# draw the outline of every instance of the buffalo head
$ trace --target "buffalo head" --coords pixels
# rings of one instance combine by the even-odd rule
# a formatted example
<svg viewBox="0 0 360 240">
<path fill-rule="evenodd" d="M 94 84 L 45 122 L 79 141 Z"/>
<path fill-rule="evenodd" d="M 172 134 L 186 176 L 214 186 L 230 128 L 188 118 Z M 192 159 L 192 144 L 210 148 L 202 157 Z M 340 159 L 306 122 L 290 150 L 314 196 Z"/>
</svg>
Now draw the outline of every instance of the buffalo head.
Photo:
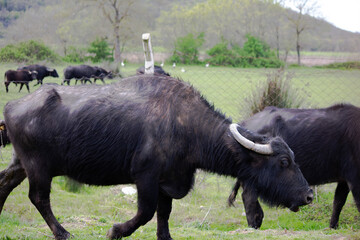
<svg viewBox="0 0 360 240">
<path fill-rule="evenodd" d="M 244 190 L 244 194 L 250 195 L 253 200 L 259 197 L 272 206 L 283 206 L 288 208 L 293 211 L 298 211 L 300 206 L 308 204 L 313 200 L 313 193 L 308 184 L 294 160 L 294 154 L 282 138 L 279 137 L 271 138 L 270 143 L 265 139 L 266 144 L 262 144 L 256 143 L 250 139 L 259 139 L 256 141 L 261 141 L 261 138 L 267 138 L 262 135 L 255 134 L 235 124 L 230 124 L 230 130 L 234 138 L 243 146 L 248 149 L 249 159 L 250 171 L 246 173 L 247 177 L 240 180 Z M 241 173 L 239 176 L 245 174 Z M 242 131 L 241 135 L 239 131 Z"/>
<path fill-rule="evenodd" d="M 48 71 L 50 76 L 53 77 L 58 78 L 56 77 L 60 77 L 59 76 L 57 72 L 56 69 L 49 68 L 45 69 Z"/>
</svg>

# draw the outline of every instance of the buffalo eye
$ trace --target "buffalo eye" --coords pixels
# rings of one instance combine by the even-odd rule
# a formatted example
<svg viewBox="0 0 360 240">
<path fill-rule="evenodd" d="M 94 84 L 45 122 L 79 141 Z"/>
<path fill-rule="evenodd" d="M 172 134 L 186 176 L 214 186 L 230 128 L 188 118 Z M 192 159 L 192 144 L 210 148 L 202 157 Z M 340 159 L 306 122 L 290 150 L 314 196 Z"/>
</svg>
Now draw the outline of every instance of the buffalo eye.
<svg viewBox="0 0 360 240">
<path fill-rule="evenodd" d="M 280 161 L 280 163 L 281 167 L 286 168 L 289 166 L 289 160 L 286 158 L 282 158 Z"/>
</svg>

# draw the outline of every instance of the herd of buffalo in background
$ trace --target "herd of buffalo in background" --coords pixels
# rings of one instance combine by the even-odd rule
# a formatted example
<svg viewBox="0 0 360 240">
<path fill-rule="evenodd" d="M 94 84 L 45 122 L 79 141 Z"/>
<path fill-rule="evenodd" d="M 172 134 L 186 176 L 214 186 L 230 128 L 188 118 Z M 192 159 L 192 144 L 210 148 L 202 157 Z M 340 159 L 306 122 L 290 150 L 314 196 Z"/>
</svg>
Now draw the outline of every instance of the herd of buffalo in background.
<svg viewBox="0 0 360 240">
<path fill-rule="evenodd" d="M 29 84 L 30 81 L 37 80 L 35 86 L 39 84 L 43 85 L 43 79 L 46 77 L 51 77 L 58 78 L 59 76 L 56 69 L 46 67 L 46 66 L 36 64 L 34 65 L 29 65 L 20 67 L 16 70 L 9 70 L 5 72 L 5 82 L 6 92 L 8 92 L 8 87 L 10 83 L 14 83 L 15 85 L 20 84 L 19 93 L 24 85 L 30 93 Z M 105 84 L 104 78 L 112 79 L 114 75 L 111 71 L 108 71 L 101 67 L 96 66 L 82 65 L 76 66 L 69 66 L 65 68 L 64 73 L 64 78 L 62 84 L 66 83 L 66 84 L 70 85 L 70 79 L 76 79 L 75 85 L 79 81 L 83 84 L 87 82 L 92 83 L 91 78 L 93 78 L 93 82 L 96 83 L 96 80 L 101 80 Z"/>
<path fill-rule="evenodd" d="M 9 70 L 5 72 L 5 79 L 4 83 L 6 88 L 6 92 L 8 92 L 8 87 L 10 83 L 14 83 L 15 85 L 20 84 L 19 93 L 24 85 L 30 93 L 29 82 L 37 79 L 37 83 L 33 86 L 35 86 L 39 84 L 43 85 L 43 79 L 46 77 L 51 77 L 58 78 L 59 76 L 56 70 L 43 65 L 35 64 L 20 67 L 16 70 Z M 75 66 L 69 66 L 64 69 L 64 78 L 62 82 L 62 86 L 65 83 L 70 86 L 70 80 L 75 78 L 75 85 L 79 80 L 83 84 L 90 83 L 96 83 L 96 80 L 101 80 L 104 85 L 105 83 L 104 78 L 113 79 L 117 75 L 121 74 L 115 74 L 110 71 L 108 71 L 103 68 L 98 66 L 82 65 L 77 65 Z M 154 66 L 154 73 L 170 76 L 171 75 L 166 72 L 159 66 Z M 136 71 L 137 74 L 144 74 L 145 72 L 144 67 L 139 67 Z M 93 77 L 93 82 L 91 80 Z"/>
</svg>

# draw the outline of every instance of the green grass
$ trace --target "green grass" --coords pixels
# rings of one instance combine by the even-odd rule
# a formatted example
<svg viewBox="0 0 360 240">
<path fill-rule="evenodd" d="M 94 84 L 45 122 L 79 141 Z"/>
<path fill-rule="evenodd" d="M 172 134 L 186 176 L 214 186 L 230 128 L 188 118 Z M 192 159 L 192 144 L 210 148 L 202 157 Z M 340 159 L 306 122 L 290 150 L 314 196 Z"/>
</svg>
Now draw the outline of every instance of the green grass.
<svg viewBox="0 0 360 240">
<path fill-rule="evenodd" d="M 171 232 L 174 239 L 327 239 L 349 239 L 360 238 L 359 213 L 350 194 L 340 217 L 340 228 L 336 230 L 328 229 L 332 206 L 335 184 L 319 186 L 317 198 L 310 206 L 302 207 L 299 212 L 294 213 L 286 209 L 270 208 L 262 204 L 266 216 L 260 230 L 249 229 L 244 214 L 244 208 L 239 194 L 236 204 L 237 208 L 227 208 L 226 201 L 235 179 L 198 172 L 194 189 L 186 197 L 180 200 L 174 200 L 173 208 L 169 223 Z M 64 190 L 64 183 L 62 178 L 54 178 L 52 186 L 51 203 L 55 215 L 67 230 L 71 232 L 77 239 L 105 239 L 107 231 L 114 223 L 128 221 L 136 212 L 136 196 L 126 196 L 120 191 L 123 186 L 101 187 L 84 186 L 79 193 L 75 194 Z M 207 99 L 229 116 L 237 120 L 242 119 L 239 113 L 243 100 L 258 81 L 266 81 L 266 73 L 273 71 L 268 69 L 242 69 L 219 67 L 183 66 L 187 72 L 180 72 L 182 65 L 174 69 L 165 65 L 165 70 L 178 77 L 190 82 L 205 95 Z M 336 102 L 347 101 L 359 106 L 360 71 L 351 71 L 308 68 L 289 69 L 294 72 L 293 85 L 297 88 L 307 94 L 314 106 L 327 106 Z M 52 234 L 42 218 L 28 198 L 28 182 L 26 180 L 10 194 L 0 218 L 0 239 L 51 239 Z M 4 85 L 0 83 L 0 118 L 3 118 L 2 110 L 7 101 L 18 98 L 27 94 L 24 88 L 20 94 L 16 85 L 10 85 L 10 92 L 6 94 Z M 156 217 L 140 229 L 126 239 L 156 239 Z M 11 158 L 11 146 L 1 149 L 0 162 L 0 170 L 4 169 Z M 61 78 L 45 78 L 44 82 L 51 82 L 60 83 L 63 76 L 62 72 L 66 65 L 55 66 Z M 138 65 L 128 65 L 120 70 L 127 76 L 134 74 Z M 16 69 L 16 65 L 0 65 L 0 73 L 4 73 L 8 69 Z M 34 83 L 30 83 L 31 92 L 35 90 Z M 105 80 L 109 83 L 113 80 Z"/>
</svg>

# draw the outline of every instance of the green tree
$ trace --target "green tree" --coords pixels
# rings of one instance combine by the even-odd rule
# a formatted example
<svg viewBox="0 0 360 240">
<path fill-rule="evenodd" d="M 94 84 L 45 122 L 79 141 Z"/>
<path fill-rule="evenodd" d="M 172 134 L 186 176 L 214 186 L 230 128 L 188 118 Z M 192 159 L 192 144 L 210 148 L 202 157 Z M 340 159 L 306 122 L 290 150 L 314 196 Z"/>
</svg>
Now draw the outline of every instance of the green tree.
<svg viewBox="0 0 360 240">
<path fill-rule="evenodd" d="M 93 63 L 97 63 L 102 61 L 103 60 L 108 60 L 112 61 L 113 60 L 112 55 L 112 53 L 108 43 L 105 38 L 97 38 L 96 40 L 90 43 L 90 47 L 88 48 L 88 52 L 94 55 L 89 57 Z"/>
<path fill-rule="evenodd" d="M 208 49 L 207 53 L 210 57 L 211 58 L 207 61 L 212 65 L 220 65 L 224 66 L 228 65 L 235 66 L 237 65 L 237 57 L 233 50 L 229 49 L 229 43 L 223 37 L 221 41 L 221 42 L 217 44 L 209 50 Z"/>
<path fill-rule="evenodd" d="M 243 65 L 247 63 L 249 66 L 260 67 L 270 67 L 277 68 L 281 66 L 282 66 L 282 62 L 277 58 L 274 52 L 267 43 L 252 35 L 249 34 L 246 36 L 247 40 L 244 44 L 243 48 L 238 51 L 238 53 L 243 59 Z"/>
<path fill-rule="evenodd" d="M 195 64 L 199 63 L 199 58 L 198 60 L 199 52 L 199 48 L 203 45 L 204 41 L 204 33 L 200 33 L 196 38 L 192 33 L 190 33 L 186 35 L 186 36 L 178 38 L 175 43 L 175 49 L 173 54 L 170 60 L 177 63 L 180 62 L 186 64 Z"/>
</svg>

